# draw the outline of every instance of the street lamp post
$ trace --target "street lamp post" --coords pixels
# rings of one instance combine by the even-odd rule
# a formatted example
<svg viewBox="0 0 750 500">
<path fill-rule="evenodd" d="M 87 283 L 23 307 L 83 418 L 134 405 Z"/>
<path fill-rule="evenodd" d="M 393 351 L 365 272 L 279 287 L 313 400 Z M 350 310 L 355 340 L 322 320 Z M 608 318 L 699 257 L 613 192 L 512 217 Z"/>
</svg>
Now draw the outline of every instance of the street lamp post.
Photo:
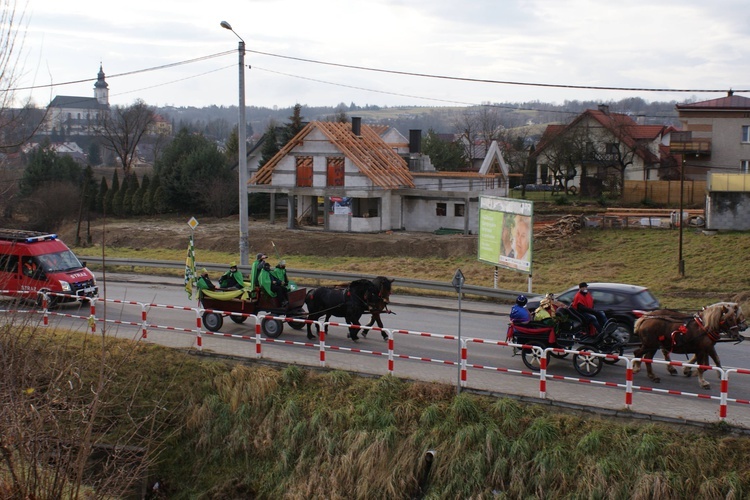
<svg viewBox="0 0 750 500">
<path fill-rule="evenodd" d="M 683 215 L 684 191 L 684 181 L 685 159 L 683 158 L 681 163 L 680 182 L 680 189 L 679 212 L 678 219 L 679 225 L 678 271 L 681 277 L 685 275 L 683 255 L 683 229 L 684 219 Z"/>
<path fill-rule="evenodd" d="M 247 184 L 248 184 L 246 126 L 245 91 L 245 72 L 244 65 L 245 43 L 243 39 L 234 31 L 229 23 L 225 21 L 221 21 L 220 26 L 233 32 L 239 40 L 238 48 L 239 56 L 239 117 L 238 121 L 239 163 L 239 220 L 240 224 L 239 237 L 240 263 L 244 266 L 249 265 L 249 250 L 248 207 Z"/>
</svg>

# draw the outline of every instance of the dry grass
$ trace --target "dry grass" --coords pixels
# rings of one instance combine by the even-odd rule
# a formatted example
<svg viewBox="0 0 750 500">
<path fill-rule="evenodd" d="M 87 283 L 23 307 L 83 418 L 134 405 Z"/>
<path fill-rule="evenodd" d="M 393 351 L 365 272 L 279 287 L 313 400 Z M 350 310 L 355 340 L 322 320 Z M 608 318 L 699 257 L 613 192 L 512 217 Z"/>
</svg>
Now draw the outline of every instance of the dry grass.
<svg viewBox="0 0 750 500">
<path fill-rule="evenodd" d="M 161 461 L 154 472 L 164 480 L 170 498 L 435 498 L 744 498 L 750 493 L 749 437 L 724 434 L 579 416 L 509 399 L 496 399 L 464 393 L 456 396 L 453 387 L 439 384 L 411 383 L 390 376 L 363 379 L 342 371 L 313 372 L 294 366 L 279 370 L 268 366 L 199 362 L 177 351 L 155 346 L 137 348 L 137 363 L 119 372 L 117 392 L 142 395 L 143 399 L 112 401 L 111 415 L 120 415 L 146 406 L 157 397 L 169 409 L 175 432 L 161 448 Z M 46 352 L 81 344 L 81 335 L 72 342 L 60 332 L 34 349 L 39 366 L 45 366 Z M 128 341 L 116 340 L 109 347 L 112 352 L 131 352 Z M 424 458 L 426 450 L 434 450 L 435 458 L 429 471 Z M 82 360 L 97 353 L 79 349 Z"/>
<path fill-rule="evenodd" d="M 533 272 L 533 289 L 535 293 L 559 292 L 580 281 L 608 281 L 640 284 L 649 287 L 667 308 L 697 309 L 708 304 L 724 300 L 737 301 L 738 294 L 750 292 L 750 261 L 744 256 L 750 246 L 750 235 L 746 232 L 729 232 L 707 237 L 696 230 L 685 230 L 683 234 L 683 256 L 686 272 L 684 277 L 679 274 L 678 257 L 679 235 L 675 230 L 588 230 L 567 239 L 535 242 Z M 441 259 L 398 255 L 380 258 L 350 256 L 321 258 L 314 255 L 285 255 L 289 269 L 326 270 L 396 277 L 395 293 L 415 293 L 398 287 L 398 277 L 405 277 L 450 282 L 456 270 L 461 269 L 468 284 L 491 287 L 494 283 L 494 268 L 478 261 L 474 255 Z M 109 257 L 156 259 L 180 261 L 184 259 L 184 250 L 116 248 L 106 250 Z M 510 290 L 527 290 L 528 276 L 514 271 L 498 269 L 498 288 Z M 237 259 L 235 254 L 200 249 L 196 250 L 199 263 L 224 263 Z M 157 270 L 180 275 L 182 270 Z M 158 272 L 147 268 L 135 270 L 144 273 Z M 750 295 L 738 301 L 747 301 L 746 308 L 750 308 Z M 98 252 L 88 248 L 87 253 Z"/>
</svg>

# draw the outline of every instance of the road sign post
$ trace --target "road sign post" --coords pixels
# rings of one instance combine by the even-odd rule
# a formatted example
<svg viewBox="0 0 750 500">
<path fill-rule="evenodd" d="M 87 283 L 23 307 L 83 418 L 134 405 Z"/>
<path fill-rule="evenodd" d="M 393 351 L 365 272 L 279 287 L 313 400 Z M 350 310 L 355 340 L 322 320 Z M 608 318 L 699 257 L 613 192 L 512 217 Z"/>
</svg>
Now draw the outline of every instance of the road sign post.
<svg viewBox="0 0 750 500">
<path fill-rule="evenodd" d="M 458 329 L 457 366 L 458 370 L 457 375 L 457 394 L 460 394 L 461 388 L 460 380 L 461 370 L 461 311 L 462 289 L 465 281 L 465 277 L 460 269 L 457 269 L 452 280 L 452 284 L 458 295 Z"/>
</svg>

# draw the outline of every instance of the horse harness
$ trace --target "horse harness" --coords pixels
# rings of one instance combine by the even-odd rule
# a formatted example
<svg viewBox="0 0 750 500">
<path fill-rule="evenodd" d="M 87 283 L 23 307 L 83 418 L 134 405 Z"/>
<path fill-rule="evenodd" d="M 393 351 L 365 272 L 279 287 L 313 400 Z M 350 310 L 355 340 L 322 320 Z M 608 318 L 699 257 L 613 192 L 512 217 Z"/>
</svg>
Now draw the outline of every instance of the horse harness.
<svg viewBox="0 0 750 500">
<path fill-rule="evenodd" d="M 713 343 L 717 343 L 721 338 L 721 332 L 729 333 L 734 327 L 730 327 L 726 328 L 727 324 L 723 317 L 717 329 L 708 329 L 704 323 L 700 313 L 696 313 L 689 319 L 683 323 L 667 337 L 662 335 L 658 337 L 659 342 L 666 346 L 666 341 L 669 340 L 669 345 L 670 353 L 673 347 L 681 345 L 682 338 L 688 331 L 688 326 L 690 321 L 694 321 L 698 327 Z M 659 319 L 667 321 L 675 321 L 676 318 L 667 316 L 655 316 L 651 319 Z M 741 336 L 738 336 L 738 343 L 745 339 Z"/>
</svg>

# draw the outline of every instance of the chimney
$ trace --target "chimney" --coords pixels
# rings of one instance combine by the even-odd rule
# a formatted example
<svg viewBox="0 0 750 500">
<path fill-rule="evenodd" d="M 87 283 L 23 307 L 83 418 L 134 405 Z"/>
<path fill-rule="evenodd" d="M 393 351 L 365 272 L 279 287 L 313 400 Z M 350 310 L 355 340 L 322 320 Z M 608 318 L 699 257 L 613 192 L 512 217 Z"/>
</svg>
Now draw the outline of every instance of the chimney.
<svg viewBox="0 0 750 500">
<path fill-rule="evenodd" d="M 605 104 L 602 104 L 598 105 L 598 110 L 604 114 L 607 115 L 609 115 L 609 106 Z"/>
<path fill-rule="evenodd" d="M 361 135 L 361 117 L 352 117 L 352 131 L 354 135 L 359 136 Z"/>
<path fill-rule="evenodd" d="M 415 129 L 411 129 L 413 130 L 409 130 L 409 154 L 421 154 L 421 130 Z"/>
<path fill-rule="evenodd" d="M 641 114 L 640 114 L 636 116 L 636 123 L 639 125 L 645 125 L 645 115 Z"/>
</svg>

